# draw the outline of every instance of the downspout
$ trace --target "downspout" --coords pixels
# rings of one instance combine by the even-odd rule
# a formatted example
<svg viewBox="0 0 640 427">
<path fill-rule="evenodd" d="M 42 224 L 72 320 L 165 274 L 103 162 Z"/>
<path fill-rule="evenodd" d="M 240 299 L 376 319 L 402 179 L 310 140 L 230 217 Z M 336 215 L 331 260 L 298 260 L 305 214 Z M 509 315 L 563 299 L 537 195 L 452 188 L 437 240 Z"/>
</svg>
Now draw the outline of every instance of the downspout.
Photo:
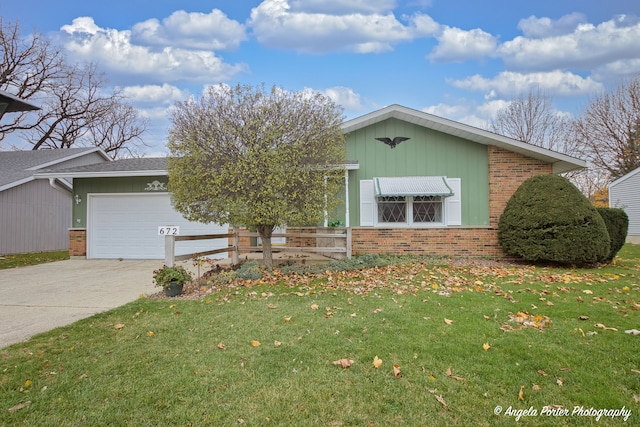
<svg viewBox="0 0 640 427">
<path fill-rule="evenodd" d="M 59 191 L 65 194 L 71 193 L 72 192 L 71 188 L 64 186 L 64 187 L 59 185 L 56 181 L 57 181 L 56 178 L 51 178 L 50 176 L 49 181 L 50 186 Z"/>
</svg>

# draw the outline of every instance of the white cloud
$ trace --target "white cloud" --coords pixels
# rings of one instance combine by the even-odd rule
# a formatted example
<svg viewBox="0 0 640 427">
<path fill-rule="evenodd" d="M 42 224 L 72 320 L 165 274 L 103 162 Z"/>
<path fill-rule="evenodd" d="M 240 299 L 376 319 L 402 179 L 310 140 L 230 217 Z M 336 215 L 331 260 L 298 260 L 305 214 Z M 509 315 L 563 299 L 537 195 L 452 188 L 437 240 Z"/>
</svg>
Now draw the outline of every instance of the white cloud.
<svg viewBox="0 0 640 427">
<path fill-rule="evenodd" d="M 396 4 L 396 0 L 290 0 L 290 7 L 293 12 L 322 13 L 332 14 L 367 13 L 381 13 L 388 12 L 395 8 Z"/>
<path fill-rule="evenodd" d="M 640 58 L 635 59 L 626 59 L 612 62 L 596 68 L 592 74 L 593 78 L 598 80 L 617 79 L 632 76 L 636 76 L 640 74 Z"/>
<path fill-rule="evenodd" d="M 360 95 L 349 88 L 340 86 L 325 89 L 323 93 L 337 104 L 342 106 L 346 110 L 356 111 L 362 109 L 362 100 Z"/>
<path fill-rule="evenodd" d="M 452 104 L 448 104 L 442 103 L 426 107 L 421 110 L 424 112 L 479 128 L 486 129 L 488 123 L 499 108 L 495 101 L 479 106 L 474 101 L 466 99 L 461 99 Z"/>
<path fill-rule="evenodd" d="M 475 29 L 467 31 L 457 28 L 445 27 L 441 34 L 436 37 L 439 43 L 427 57 L 432 61 L 462 61 L 470 59 L 479 59 L 484 57 L 491 56 L 495 53 L 497 46 L 497 38 L 490 34 L 480 29 Z"/>
<path fill-rule="evenodd" d="M 547 17 L 539 18 L 533 16 L 523 19 L 519 22 L 518 27 L 526 38 L 543 38 L 568 34 L 574 31 L 579 24 L 587 23 L 585 14 L 575 12 L 564 16 L 557 20 L 553 20 Z"/>
<path fill-rule="evenodd" d="M 242 64 L 231 65 L 225 63 L 212 52 L 200 50 L 189 50 L 167 46 L 158 51 L 153 50 L 146 46 L 135 45 L 131 41 L 131 31 L 127 30 L 122 31 L 101 28 L 89 17 L 81 17 L 73 20 L 72 24 L 61 27 L 64 38 L 64 45 L 68 52 L 77 59 L 99 62 L 101 68 L 120 74 L 131 76 L 143 76 L 148 80 L 160 82 L 211 80 L 224 81 L 247 69 L 246 65 Z"/>
<path fill-rule="evenodd" d="M 305 53 L 321 53 L 335 51 L 365 53 L 381 52 L 392 50 L 395 44 L 427 35 L 439 27 L 431 18 L 419 14 L 406 18 L 408 25 L 401 23 L 391 12 L 381 13 L 370 13 L 356 12 L 334 16 L 330 13 L 301 10 L 294 10 L 287 0 L 264 0 L 260 5 L 253 9 L 248 23 L 258 41 L 270 48 L 291 49 Z M 350 3 L 351 6 L 365 4 L 355 1 Z M 386 3 L 380 0 L 373 6 Z M 383 7 L 373 7 L 382 11 Z"/>
<path fill-rule="evenodd" d="M 491 93 L 498 96 L 510 98 L 520 93 L 527 92 L 531 89 L 539 89 L 551 96 L 584 96 L 602 89 L 602 85 L 589 77 L 585 78 L 569 72 L 558 71 L 529 73 L 522 73 L 505 71 L 490 79 L 477 75 L 460 80 L 449 81 L 453 86 L 463 89 Z"/>
<path fill-rule="evenodd" d="M 579 24 L 571 33 L 553 37 L 537 38 L 518 37 L 505 43 L 500 47 L 498 52 L 508 67 L 519 69 L 538 70 L 566 68 L 573 68 L 588 69 L 602 64 L 619 60 L 639 58 L 640 54 L 640 24 L 635 17 L 622 15 L 596 26 L 592 24 Z"/>
<path fill-rule="evenodd" d="M 152 19 L 133 25 L 131 36 L 132 43 L 153 46 L 164 46 L 171 45 L 189 49 L 212 50 L 225 50 L 236 49 L 247 37 L 244 25 L 227 17 L 222 11 L 215 9 L 208 14 L 200 13 L 188 13 L 184 11 L 177 11 L 161 21 Z"/>
<path fill-rule="evenodd" d="M 190 93 L 186 90 L 182 90 L 175 86 L 172 85 L 166 84 L 159 85 L 129 86 L 122 88 L 122 94 L 135 103 L 173 104 L 174 102 L 183 100 L 189 97 Z"/>
</svg>

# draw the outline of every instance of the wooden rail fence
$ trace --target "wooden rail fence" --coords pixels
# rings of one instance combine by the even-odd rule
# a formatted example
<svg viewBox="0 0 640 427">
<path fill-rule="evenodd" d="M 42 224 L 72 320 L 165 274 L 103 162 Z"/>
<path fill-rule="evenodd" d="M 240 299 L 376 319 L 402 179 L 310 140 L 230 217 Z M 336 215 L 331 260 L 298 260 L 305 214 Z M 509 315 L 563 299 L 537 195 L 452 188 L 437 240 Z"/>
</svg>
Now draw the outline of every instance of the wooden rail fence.
<svg viewBox="0 0 640 427">
<path fill-rule="evenodd" d="M 176 261 L 181 261 L 193 258 L 217 254 L 221 253 L 230 252 L 233 266 L 239 264 L 239 256 L 240 252 L 262 252 L 262 246 L 240 246 L 239 244 L 241 237 L 259 237 L 259 233 L 255 232 L 241 231 L 234 229 L 231 233 L 221 234 L 175 236 L 171 235 L 165 235 L 165 265 L 172 267 Z M 347 258 L 351 258 L 351 228 L 337 229 L 345 232 L 340 234 L 322 233 L 274 233 L 271 237 L 291 237 L 307 239 L 329 238 L 332 239 L 346 239 L 345 246 L 322 247 L 314 246 L 310 247 L 298 246 L 273 246 L 273 252 L 303 252 L 326 253 L 341 253 L 345 254 Z M 210 251 L 200 252 L 176 256 L 175 253 L 175 242 L 183 241 L 222 239 L 232 239 L 231 245 Z"/>
</svg>

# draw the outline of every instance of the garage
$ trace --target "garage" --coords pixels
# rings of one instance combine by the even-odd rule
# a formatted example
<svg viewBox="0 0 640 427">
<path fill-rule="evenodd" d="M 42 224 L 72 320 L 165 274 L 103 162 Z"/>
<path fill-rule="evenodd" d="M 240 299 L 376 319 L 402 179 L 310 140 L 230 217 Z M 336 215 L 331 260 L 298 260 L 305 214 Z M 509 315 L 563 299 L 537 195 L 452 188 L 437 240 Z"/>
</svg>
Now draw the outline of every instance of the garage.
<svg viewBox="0 0 640 427">
<path fill-rule="evenodd" d="M 88 195 L 87 228 L 87 258 L 100 259 L 164 259 L 164 237 L 158 234 L 158 228 L 162 226 L 179 226 L 179 235 L 217 234 L 228 232 L 228 227 L 214 224 L 204 224 L 188 221 L 172 208 L 169 193 L 123 193 L 111 194 L 97 193 Z M 185 241 L 176 242 L 175 255 L 181 255 L 207 251 L 228 246 L 228 239 L 217 239 L 213 240 Z M 213 257 L 227 258 L 224 252 Z"/>
</svg>

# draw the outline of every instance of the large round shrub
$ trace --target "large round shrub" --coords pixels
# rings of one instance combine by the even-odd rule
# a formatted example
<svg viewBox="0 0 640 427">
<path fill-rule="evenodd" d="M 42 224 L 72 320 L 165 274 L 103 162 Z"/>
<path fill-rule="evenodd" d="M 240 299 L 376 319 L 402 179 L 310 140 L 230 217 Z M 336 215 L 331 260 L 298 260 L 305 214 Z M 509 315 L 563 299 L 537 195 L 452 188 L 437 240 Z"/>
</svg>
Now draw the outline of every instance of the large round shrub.
<svg viewBox="0 0 640 427">
<path fill-rule="evenodd" d="M 625 243 L 628 230 L 629 221 L 628 216 L 623 209 L 615 208 L 606 208 L 602 207 L 597 209 L 598 212 L 604 220 L 609 236 L 611 240 L 610 245 L 610 251 L 606 259 L 607 262 L 612 261 Z"/>
<path fill-rule="evenodd" d="M 551 174 L 533 176 L 523 182 L 510 199 L 499 221 L 498 240 L 506 254 L 519 257 L 531 262 L 554 262 L 566 264 L 582 265 L 605 261 L 610 251 L 610 239 L 604 221 L 585 196 L 571 183 L 565 178 Z"/>
</svg>

